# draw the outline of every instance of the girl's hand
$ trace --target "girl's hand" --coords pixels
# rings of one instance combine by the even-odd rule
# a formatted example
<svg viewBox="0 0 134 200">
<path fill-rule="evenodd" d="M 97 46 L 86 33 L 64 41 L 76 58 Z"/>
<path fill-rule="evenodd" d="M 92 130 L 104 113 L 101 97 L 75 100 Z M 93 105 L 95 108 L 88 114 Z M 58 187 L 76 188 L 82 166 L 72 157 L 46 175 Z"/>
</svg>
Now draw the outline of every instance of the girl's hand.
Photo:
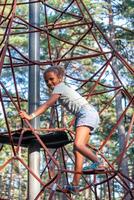
<svg viewBox="0 0 134 200">
<path fill-rule="evenodd" d="M 32 120 L 31 119 L 33 118 L 24 111 L 20 111 L 19 114 L 22 119 Z"/>
</svg>

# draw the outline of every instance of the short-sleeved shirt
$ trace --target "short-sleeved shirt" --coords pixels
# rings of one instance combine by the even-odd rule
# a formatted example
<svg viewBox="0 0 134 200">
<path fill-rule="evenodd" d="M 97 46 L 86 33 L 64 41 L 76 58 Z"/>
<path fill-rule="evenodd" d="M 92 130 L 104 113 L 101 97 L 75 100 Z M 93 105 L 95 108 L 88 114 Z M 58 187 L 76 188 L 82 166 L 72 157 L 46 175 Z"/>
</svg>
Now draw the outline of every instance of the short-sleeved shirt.
<svg viewBox="0 0 134 200">
<path fill-rule="evenodd" d="M 80 126 L 88 126 L 95 130 L 99 123 L 99 117 L 98 113 L 93 106 L 89 104 L 87 100 L 83 97 L 76 91 L 72 88 L 68 86 L 63 82 L 62 82 L 55 86 L 53 91 L 52 94 L 60 94 L 59 103 L 64 106 L 67 110 L 76 116 L 75 126 L 77 127 Z"/>
<path fill-rule="evenodd" d="M 59 94 L 61 95 L 59 99 L 59 103 L 65 107 L 68 111 L 75 115 L 80 111 L 83 106 L 88 105 L 89 105 L 86 99 L 83 97 L 76 91 L 72 88 L 68 86 L 63 82 L 62 82 L 55 86 L 55 87 L 52 93 L 53 94 Z"/>
</svg>

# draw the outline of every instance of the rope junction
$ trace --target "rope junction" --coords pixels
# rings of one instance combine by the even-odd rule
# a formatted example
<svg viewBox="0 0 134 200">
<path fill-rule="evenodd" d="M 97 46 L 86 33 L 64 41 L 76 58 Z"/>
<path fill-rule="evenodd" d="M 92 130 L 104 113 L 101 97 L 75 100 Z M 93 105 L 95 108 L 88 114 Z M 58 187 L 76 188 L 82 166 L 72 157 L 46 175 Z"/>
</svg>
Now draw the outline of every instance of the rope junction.
<svg viewBox="0 0 134 200">
<path fill-rule="evenodd" d="M 99 112 L 101 117 L 105 113 L 118 95 L 123 95 L 127 100 L 127 104 L 117 120 L 113 125 L 107 136 L 105 136 L 99 147 L 89 146 L 108 164 L 108 169 L 103 171 L 93 170 L 83 171 L 81 183 L 80 194 L 90 190 L 95 199 L 101 199 L 98 191 L 105 185 L 107 186 L 108 199 L 111 200 L 115 187 L 111 188 L 110 184 L 116 182 L 116 186 L 119 186 L 124 192 L 119 194 L 119 198 L 123 200 L 129 195 L 130 199 L 134 199 L 134 181 L 132 177 L 123 173 L 121 167 L 123 160 L 129 150 L 132 146 L 134 141 L 132 134 L 132 129 L 134 122 L 134 113 L 130 118 L 130 122 L 126 132 L 125 143 L 121 151 L 119 151 L 117 157 L 108 159 L 105 155 L 109 148 L 108 144 L 115 133 L 119 126 L 125 118 L 129 110 L 133 107 L 134 101 L 134 97 L 124 83 L 122 78 L 113 67 L 113 63 L 117 62 L 129 73 L 133 76 L 134 72 L 132 67 L 114 47 L 110 41 L 105 35 L 101 29 L 93 19 L 88 9 L 85 5 L 82 0 L 73 0 L 59 7 L 44 0 L 30 1 L 20 1 L 12 0 L 11 3 L 5 2 L 0 4 L 1 11 L 0 18 L 0 26 L 3 32 L 0 32 L 0 43 L 1 47 L 0 54 L 0 70 L 1 78 L 8 69 L 12 73 L 13 85 L 8 90 L 2 77 L 0 83 L 0 100 L 6 128 L 0 130 L 0 143 L 11 145 L 12 153 L 0 167 L 0 171 L 3 171 L 8 165 L 17 161 L 38 180 L 42 187 L 36 198 L 43 197 L 45 191 L 48 199 L 52 199 L 58 193 L 62 193 L 66 199 L 71 199 L 74 197 L 62 189 L 63 176 L 67 184 L 70 180 L 70 177 L 74 174 L 73 167 L 68 167 L 67 162 L 68 161 L 74 164 L 72 153 L 68 151 L 74 139 L 74 132 L 71 127 L 73 120 L 69 127 L 53 128 L 42 128 L 35 130 L 27 120 L 21 121 L 21 126 L 12 127 L 8 116 L 6 103 L 10 102 L 18 113 L 21 109 L 21 103 L 27 100 L 21 98 L 18 90 L 16 72 L 17 69 L 32 67 L 36 64 L 42 69 L 50 65 L 56 65 L 60 64 L 64 66 L 69 63 L 75 66 L 76 61 L 81 62 L 85 60 L 102 59 L 103 63 L 94 74 L 86 79 L 79 78 L 70 73 L 66 73 L 66 78 L 80 83 L 78 90 L 83 89 L 90 83 L 92 87 L 82 94 L 88 99 L 101 96 L 101 95 L 110 93 L 110 97 L 108 101 L 104 103 Z M 31 60 L 23 54 L 20 48 L 10 43 L 10 38 L 17 36 L 26 36 L 31 32 L 40 32 L 40 37 L 46 43 L 47 49 L 44 50 L 47 52 L 45 58 L 37 61 Z M 20 155 L 21 147 L 27 148 L 30 144 L 34 144 L 35 142 L 40 144 L 41 148 L 44 152 L 45 165 L 39 177 L 31 170 L 25 161 Z M 39 3 L 44 10 L 44 25 L 38 26 L 34 26 L 28 22 L 27 18 L 19 14 L 24 5 L 27 6 L 30 4 Z M 100 81 L 107 75 L 107 70 L 112 71 L 119 84 L 115 86 L 111 86 Z M 91 47 L 83 42 L 88 37 L 92 38 L 97 47 L 96 49 Z M 61 36 L 60 32 L 64 32 L 70 28 L 70 32 L 67 39 Z M 52 21 L 48 20 L 50 13 L 58 16 Z M 54 51 L 52 45 L 53 39 L 58 48 Z M 14 96 L 9 92 L 13 87 L 15 92 Z M 79 10 L 73 13 L 73 8 Z M 62 159 L 63 166 L 59 165 Z M 104 44 L 100 44 L 102 39 Z M 96 89 L 101 86 L 101 90 Z M 3 149 L 1 145 L 1 153 Z M 68 21 L 63 20 L 68 18 Z M 50 148 L 54 150 L 52 152 Z"/>
</svg>

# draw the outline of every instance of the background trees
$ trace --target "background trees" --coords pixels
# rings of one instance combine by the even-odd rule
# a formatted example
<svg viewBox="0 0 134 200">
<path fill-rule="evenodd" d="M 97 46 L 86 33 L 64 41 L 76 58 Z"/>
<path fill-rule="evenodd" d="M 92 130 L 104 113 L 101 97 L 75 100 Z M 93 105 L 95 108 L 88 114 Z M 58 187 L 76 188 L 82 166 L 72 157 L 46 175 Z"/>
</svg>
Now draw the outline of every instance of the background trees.
<svg viewBox="0 0 134 200">
<path fill-rule="evenodd" d="M 91 94 L 89 100 L 89 102 L 95 105 L 101 114 L 101 124 L 96 134 L 92 136 L 92 144 L 99 148 L 100 143 L 108 136 L 110 131 L 129 102 L 126 96 L 120 92 L 118 96 L 110 104 L 106 111 L 101 113 L 101 111 L 114 95 L 113 88 L 117 88 L 121 86 L 123 89 L 128 90 L 130 94 L 133 94 L 133 82 L 132 75 L 123 65 L 121 61 L 116 57 L 112 60 L 111 64 L 123 83 L 123 87 L 119 80 L 111 68 L 108 68 L 103 76 L 101 77 L 100 84 L 92 91 L 96 82 L 102 71 L 95 76 L 94 76 L 101 66 L 105 65 L 107 59 L 109 59 L 109 55 L 103 56 L 90 57 L 79 59 L 78 57 L 100 52 L 102 48 L 105 51 L 111 51 L 111 48 L 95 26 L 92 33 L 87 33 L 89 27 L 92 27 L 92 17 L 97 25 L 108 38 L 114 46 L 129 63 L 133 63 L 133 16 L 133 3 L 131 0 L 127 1 L 114 1 L 110 0 L 94 1 L 83 1 L 91 15 L 91 19 L 79 0 L 75 2 L 57 0 L 40 3 L 40 27 L 41 35 L 40 40 L 41 48 L 40 53 L 41 75 L 41 103 L 47 99 L 49 94 L 43 80 L 42 73 L 45 68 L 52 64 L 53 60 L 64 59 L 60 64 L 66 69 L 66 76 L 65 81 L 71 85 L 87 98 L 89 93 Z M 29 29 L 28 18 L 28 4 L 18 4 L 11 32 L 8 43 L 9 45 L 9 49 L 6 53 L 3 70 L 2 68 L 1 81 L 3 82 L 10 94 L 16 98 L 14 82 L 10 65 L 11 63 L 9 54 L 11 53 L 12 61 L 14 64 L 15 75 L 19 94 L 22 100 L 21 105 L 22 109 L 27 109 L 28 87 L 28 66 L 32 62 L 27 60 L 28 54 L 28 33 Z M 120 126 L 116 130 L 111 139 L 104 150 L 107 159 L 112 162 L 117 156 L 124 145 L 128 129 L 132 114 L 132 108 L 130 107 Z M 4 96 L 6 111 L 11 129 L 14 130 L 21 126 L 21 121 L 13 105 L 2 91 Z M 12 168 L 12 163 L 2 175 L 2 180 L 4 179 L 11 188 L 12 182 L 14 172 L 20 174 L 20 171 L 23 171 L 23 167 L 16 164 L 16 168 Z M 127 155 L 125 165 L 121 165 L 123 169 L 131 177 L 133 176 L 133 148 L 130 148 L 126 155 Z M 4 21 L 4 17 L 11 16 L 12 5 L 7 5 L 3 11 L 1 25 L 2 28 L 0 38 L 3 47 L 3 41 L 3 35 L 6 31 L 6 27 L 8 26 L 8 20 Z M 50 113 L 48 110 L 48 113 L 41 117 L 41 127 L 47 126 L 50 121 Z M 22 188 L 26 187 L 27 178 L 24 172 L 24 183 L 18 182 L 15 177 L 16 187 Z M 6 131 L 5 121 L 3 118 L 3 113 L 1 113 L 0 130 L 2 131 Z M 4 188 L 2 194 L 9 198 L 12 194 L 11 190 Z M 64 112 L 67 118 L 67 122 L 71 121 L 71 116 Z M 10 156 L 11 151 L 9 146 L 4 147 Z M 116 198 L 116 186 L 113 182 L 113 187 L 115 187 L 115 193 L 112 195 Z M 1 162 L 4 162 L 3 154 L 1 154 Z M 67 26 L 68 23 L 73 26 L 71 28 Z M 2 10 L 4 1 L 2 1 L 1 6 Z M 24 188 L 23 193 L 24 197 L 26 192 Z M 12 1 L 8 1 L 9 4 L 14 2 Z M 77 26 L 80 22 L 82 26 Z M 24 154 L 27 153 L 24 148 Z M 11 177 L 7 176 L 11 173 Z M 79 9 L 78 5 L 82 6 Z M 15 191 L 14 185 L 12 188 Z M 104 186 L 104 191 L 107 191 Z M 122 193 L 122 188 L 119 189 Z M 49 60 L 48 64 L 45 63 Z M 56 7 L 56 10 L 52 9 Z"/>
</svg>

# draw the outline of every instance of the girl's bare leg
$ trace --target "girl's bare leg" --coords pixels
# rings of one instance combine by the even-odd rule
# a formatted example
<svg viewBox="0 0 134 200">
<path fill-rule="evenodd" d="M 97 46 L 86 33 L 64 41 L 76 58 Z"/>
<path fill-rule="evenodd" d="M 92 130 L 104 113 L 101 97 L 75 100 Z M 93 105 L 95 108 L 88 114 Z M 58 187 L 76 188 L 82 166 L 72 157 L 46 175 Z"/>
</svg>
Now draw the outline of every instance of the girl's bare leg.
<svg viewBox="0 0 134 200">
<path fill-rule="evenodd" d="M 87 146 L 88 142 L 89 142 L 90 134 L 90 128 L 83 126 L 79 127 L 77 127 L 76 131 L 75 142 L 74 140 L 75 156 L 75 172 L 82 172 L 83 163 L 84 159 L 84 157 L 86 157 L 92 161 L 94 162 L 98 162 L 98 158 L 97 157 Z M 79 182 L 81 175 L 79 174 L 75 174 L 73 180 L 73 184 L 78 186 Z"/>
<path fill-rule="evenodd" d="M 74 143 L 75 149 L 85 157 L 86 157 L 92 161 L 94 162 L 98 162 L 98 158 L 97 157 L 87 146 L 87 144 L 89 139 L 90 129 L 88 127 L 82 126 L 80 128 L 79 126 L 76 130 L 76 135 Z"/>
<path fill-rule="evenodd" d="M 75 151 L 75 167 L 74 171 L 76 172 L 80 172 L 81 173 L 82 171 L 83 166 L 84 156 L 77 151 Z M 82 174 L 76 174 L 78 173 L 74 174 L 73 180 L 72 184 L 73 182 L 73 185 L 78 185 L 80 180 L 81 175 Z"/>
</svg>

